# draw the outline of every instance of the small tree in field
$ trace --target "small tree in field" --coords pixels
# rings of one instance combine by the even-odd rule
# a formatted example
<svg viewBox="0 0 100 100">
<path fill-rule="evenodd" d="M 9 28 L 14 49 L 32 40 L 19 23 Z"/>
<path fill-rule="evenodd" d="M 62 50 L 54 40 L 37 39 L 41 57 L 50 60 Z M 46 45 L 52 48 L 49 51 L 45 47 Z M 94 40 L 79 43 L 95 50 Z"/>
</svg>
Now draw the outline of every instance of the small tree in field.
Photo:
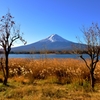
<svg viewBox="0 0 100 100">
<path fill-rule="evenodd" d="M 84 35 L 84 39 L 86 43 L 86 45 L 87 45 L 85 49 L 85 53 L 90 57 L 90 63 L 88 64 L 86 59 L 84 58 L 82 54 L 81 55 L 80 57 L 82 58 L 90 72 L 90 77 L 91 89 L 94 90 L 95 79 L 94 74 L 95 69 L 98 61 L 99 61 L 100 49 L 100 27 L 99 29 L 98 24 L 96 24 L 92 23 L 92 25 L 89 29 L 85 29 L 84 26 L 82 31 Z"/>
<path fill-rule="evenodd" d="M 14 17 L 12 17 L 12 15 L 8 12 L 4 17 L 3 15 L 1 19 L 0 20 L 0 46 L 3 48 L 5 57 L 5 62 L 3 67 L 2 68 L 4 76 L 4 79 L 3 84 L 6 85 L 7 85 L 7 81 L 9 76 L 9 69 L 8 62 L 9 54 L 11 50 L 11 47 L 15 41 L 19 39 L 20 40 L 25 43 L 27 43 L 25 41 L 20 34 L 20 28 L 19 28 L 15 26 L 15 22 L 13 21 Z"/>
</svg>

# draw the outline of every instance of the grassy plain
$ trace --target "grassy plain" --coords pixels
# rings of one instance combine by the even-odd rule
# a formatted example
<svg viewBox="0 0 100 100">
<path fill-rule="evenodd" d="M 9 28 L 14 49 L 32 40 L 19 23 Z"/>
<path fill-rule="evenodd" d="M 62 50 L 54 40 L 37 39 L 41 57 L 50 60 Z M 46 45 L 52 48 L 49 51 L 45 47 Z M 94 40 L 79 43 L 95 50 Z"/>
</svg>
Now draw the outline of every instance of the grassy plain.
<svg viewBox="0 0 100 100">
<path fill-rule="evenodd" d="M 100 62 L 98 62 L 97 67 L 94 74 L 95 74 L 96 83 L 95 86 L 95 92 L 91 92 L 89 80 L 89 71 L 82 60 L 78 59 L 36 59 L 21 59 L 16 58 L 12 59 L 9 59 L 9 66 L 10 76 L 8 81 L 8 85 L 10 86 L 5 86 L 0 83 L 0 100 L 100 100 Z M 2 80 L 2 72 L 0 72 L 0 77 Z M 88 62 L 89 64 L 89 59 Z"/>
</svg>

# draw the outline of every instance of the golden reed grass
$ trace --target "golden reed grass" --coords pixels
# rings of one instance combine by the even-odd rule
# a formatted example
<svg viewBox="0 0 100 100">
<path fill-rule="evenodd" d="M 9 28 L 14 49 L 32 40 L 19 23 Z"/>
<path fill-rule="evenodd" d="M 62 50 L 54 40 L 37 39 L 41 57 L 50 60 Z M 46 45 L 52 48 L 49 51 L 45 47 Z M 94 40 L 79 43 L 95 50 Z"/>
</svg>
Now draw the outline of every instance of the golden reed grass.
<svg viewBox="0 0 100 100">
<path fill-rule="evenodd" d="M 49 77 L 54 77 L 52 76 L 56 77 L 57 81 L 60 83 L 70 83 L 74 81 L 75 81 L 79 80 L 77 81 L 83 82 L 85 80 L 89 81 L 89 71 L 85 64 L 82 60 L 78 59 L 26 59 L 18 58 L 14 58 L 9 60 L 9 66 L 10 76 L 20 76 L 22 75 L 27 77 L 31 79 L 31 80 L 38 79 L 45 79 Z M 94 75 L 95 73 L 95 77 L 99 82 L 100 76 L 100 62 L 98 62 L 96 69 Z"/>
</svg>

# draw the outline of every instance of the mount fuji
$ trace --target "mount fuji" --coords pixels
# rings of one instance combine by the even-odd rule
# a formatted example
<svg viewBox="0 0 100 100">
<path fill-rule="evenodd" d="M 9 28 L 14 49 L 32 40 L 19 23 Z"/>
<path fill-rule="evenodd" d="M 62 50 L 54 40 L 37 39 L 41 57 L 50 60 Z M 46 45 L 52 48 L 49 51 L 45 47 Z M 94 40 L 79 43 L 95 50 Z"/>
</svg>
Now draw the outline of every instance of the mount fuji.
<svg viewBox="0 0 100 100">
<path fill-rule="evenodd" d="M 50 50 L 48 51 L 55 50 L 72 50 L 72 48 L 73 50 L 72 45 L 80 45 L 77 43 L 75 43 L 67 40 L 56 34 L 52 34 L 52 35 L 46 38 L 34 43 L 28 45 L 16 47 L 12 48 L 11 51 L 16 52 L 26 52 L 37 51 Z"/>
</svg>

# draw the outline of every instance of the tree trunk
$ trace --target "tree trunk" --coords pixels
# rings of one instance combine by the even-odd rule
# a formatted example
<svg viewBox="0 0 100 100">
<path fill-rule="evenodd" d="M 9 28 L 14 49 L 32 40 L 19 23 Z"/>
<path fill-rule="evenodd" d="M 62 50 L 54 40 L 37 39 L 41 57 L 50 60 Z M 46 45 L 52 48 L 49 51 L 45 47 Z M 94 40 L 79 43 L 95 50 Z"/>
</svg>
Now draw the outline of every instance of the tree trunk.
<svg viewBox="0 0 100 100">
<path fill-rule="evenodd" d="M 8 60 L 8 53 L 6 53 L 5 56 L 5 70 L 6 74 L 5 75 L 3 84 L 6 85 L 7 85 L 8 77 L 9 77 L 9 73 Z"/>
<path fill-rule="evenodd" d="M 95 78 L 94 77 L 94 71 L 92 69 L 90 72 L 90 78 L 91 90 L 94 91 Z"/>
</svg>

